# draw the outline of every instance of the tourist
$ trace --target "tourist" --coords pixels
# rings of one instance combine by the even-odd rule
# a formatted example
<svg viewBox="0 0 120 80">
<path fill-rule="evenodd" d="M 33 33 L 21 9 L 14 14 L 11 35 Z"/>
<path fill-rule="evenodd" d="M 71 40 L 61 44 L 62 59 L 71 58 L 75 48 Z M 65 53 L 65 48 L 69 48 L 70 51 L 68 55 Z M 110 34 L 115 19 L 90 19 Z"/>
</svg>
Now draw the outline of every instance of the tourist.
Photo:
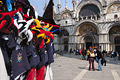
<svg viewBox="0 0 120 80">
<path fill-rule="evenodd" d="M 91 65 L 92 63 L 92 67 L 93 71 L 95 71 L 94 62 L 95 55 L 92 49 L 89 54 L 90 58 L 89 59 L 89 72 L 91 69 Z"/>
<path fill-rule="evenodd" d="M 99 51 L 97 47 L 97 52 L 96 50 L 98 61 L 98 71 L 102 71 L 102 64 L 101 66 L 102 55 L 100 51 Z"/>
<path fill-rule="evenodd" d="M 120 52 L 118 52 L 118 60 L 120 60 Z"/>
<path fill-rule="evenodd" d="M 94 49 L 95 59 L 98 64 L 97 52 L 97 49 L 95 47 Z"/>
<path fill-rule="evenodd" d="M 71 47 L 70 52 L 70 57 L 72 57 L 72 52 L 73 52 Z"/>
<path fill-rule="evenodd" d="M 114 60 L 117 60 L 117 51 L 115 49 L 114 56 Z"/>
<path fill-rule="evenodd" d="M 111 58 L 114 58 L 114 51 L 112 50 L 111 54 Z"/>
<path fill-rule="evenodd" d="M 104 65 L 105 66 L 106 66 L 106 62 L 104 53 L 102 53 L 102 58 L 101 63 L 103 67 L 103 63 Z"/>
<path fill-rule="evenodd" d="M 81 59 L 84 60 L 85 60 L 85 50 L 83 49 L 81 53 Z"/>
<path fill-rule="evenodd" d="M 89 60 L 89 58 L 90 50 L 88 48 L 87 53 L 87 60 Z"/>
</svg>

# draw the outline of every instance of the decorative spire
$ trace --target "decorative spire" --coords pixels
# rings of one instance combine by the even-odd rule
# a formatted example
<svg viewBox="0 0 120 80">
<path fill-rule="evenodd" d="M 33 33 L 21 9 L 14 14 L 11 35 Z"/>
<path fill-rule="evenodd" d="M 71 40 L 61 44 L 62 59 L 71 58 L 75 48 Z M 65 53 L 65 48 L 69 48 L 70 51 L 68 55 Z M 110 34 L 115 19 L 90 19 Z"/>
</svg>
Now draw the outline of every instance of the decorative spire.
<svg viewBox="0 0 120 80">
<path fill-rule="evenodd" d="M 67 0 L 65 0 L 65 8 L 67 8 Z"/>
<path fill-rule="evenodd" d="M 102 0 L 102 5 L 105 7 L 107 4 L 105 0 Z"/>
<path fill-rule="evenodd" d="M 72 0 L 73 7 L 73 11 L 75 11 L 76 0 Z"/>
<path fill-rule="evenodd" d="M 57 4 L 58 12 L 60 12 L 61 4 L 60 0 L 58 0 L 58 6 Z"/>
<path fill-rule="evenodd" d="M 61 8 L 61 4 L 60 0 L 58 0 L 58 5 L 57 6 L 59 10 Z"/>
<path fill-rule="evenodd" d="M 61 4 L 60 0 L 58 0 L 58 4 L 60 4 L 61 6 Z"/>
</svg>

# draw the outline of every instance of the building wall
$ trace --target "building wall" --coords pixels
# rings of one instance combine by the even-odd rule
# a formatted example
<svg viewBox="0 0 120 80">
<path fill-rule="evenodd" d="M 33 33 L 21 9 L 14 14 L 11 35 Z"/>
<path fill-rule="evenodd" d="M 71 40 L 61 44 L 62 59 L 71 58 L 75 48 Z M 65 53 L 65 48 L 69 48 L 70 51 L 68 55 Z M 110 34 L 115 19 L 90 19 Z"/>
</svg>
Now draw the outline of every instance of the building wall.
<svg viewBox="0 0 120 80">
<path fill-rule="evenodd" d="M 100 0 L 101 4 L 95 0 L 92 0 L 88 1 L 84 1 L 84 2 L 80 4 L 81 1 L 78 2 L 78 6 L 77 4 L 76 7 L 75 11 L 70 11 L 70 10 L 66 8 L 59 13 L 59 16 L 62 17 L 64 13 L 66 13 L 70 15 L 71 15 L 63 19 L 64 18 L 57 20 L 56 18 L 56 22 L 60 24 L 61 26 L 61 30 L 65 30 L 69 33 L 68 40 L 68 50 L 69 52 L 70 48 L 75 49 L 87 48 L 86 47 L 85 37 L 88 36 L 93 37 L 94 41 L 93 40 L 92 46 L 100 46 L 101 48 L 101 50 L 112 51 L 110 50 L 115 50 L 114 37 L 115 39 L 116 35 L 114 35 L 112 36 L 113 40 L 112 38 L 113 41 L 110 41 L 109 38 L 110 38 L 109 31 L 113 26 L 117 24 L 119 27 L 120 11 L 118 10 L 117 10 L 120 4 L 120 1 L 114 2 L 113 0 L 105 1 L 107 2 L 106 6 L 103 6 L 101 5 L 103 0 Z M 79 20 L 79 13 L 82 7 L 83 7 L 88 4 L 92 4 L 97 5 L 100 11 L 100 19 L 87 19 L 89 18 Z M 91 33 L 89 35 L 89 29 L 88 31 L 88 32 L 87 32 L 82 35 L 78 34 L 81 32 L 79 32 L 80 26 L 84 25 L 82 24 L 86 24 L 88 23 L 92 25 L 96 28 L 97 32 L 97 34 Z M 57 36 L 54 38 L 58 40 L 56 41 L 55 39 L 55 48 L 57 49 L 64 50 L 65 46 L 63 42 L 64 42 L 64 37 L 61 37 Z M 113 7 L 110 6 L 117 6 L 115 11 L 115 8 L 112 13 L 112 11 L 108 11 Z M 115 15 L 117 15 L 117 18 L 115 18 Z M 116 34 L 118 35 L 116 36 L 120 36 L 120 34 Z M 64 16 L 66 16 L 65 14 Z M 72 15 L 74 15 L 73 17 Z"/>
</svg>

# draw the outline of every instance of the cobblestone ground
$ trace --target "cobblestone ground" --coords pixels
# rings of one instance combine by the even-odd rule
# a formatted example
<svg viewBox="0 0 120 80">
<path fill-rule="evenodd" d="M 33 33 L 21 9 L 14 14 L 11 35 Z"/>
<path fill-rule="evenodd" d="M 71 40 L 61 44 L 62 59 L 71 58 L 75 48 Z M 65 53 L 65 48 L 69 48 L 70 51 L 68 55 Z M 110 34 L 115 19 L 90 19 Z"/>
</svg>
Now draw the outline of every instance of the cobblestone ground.
<svg viewBox="0 0 120 80">
<path fill-rule="evenodd" d="M 69 54 L 65 54 L 62 56 L 57 57 L 59 58 L 55 58 L 55 62 L 53 64 L 52 62 L 52 67 L 54 80 L 120 80 L 120 61 L 117 60 L 116 62 L 113 58 L 106 57 L 108 58 L 106 58 L 107 62 L 107 66 L 103 66 L 102 69 L 102 71 L 96 71 L 98 70 L 92 71 L 88 71 L 88 61 L 84 60 L 80 60 L 80 56 L 78 54 L 77 56 L 75 55 L 70 56 Z M 97 70 L 98 65 L 95 61 L 95 67 Z"/>
</svg>

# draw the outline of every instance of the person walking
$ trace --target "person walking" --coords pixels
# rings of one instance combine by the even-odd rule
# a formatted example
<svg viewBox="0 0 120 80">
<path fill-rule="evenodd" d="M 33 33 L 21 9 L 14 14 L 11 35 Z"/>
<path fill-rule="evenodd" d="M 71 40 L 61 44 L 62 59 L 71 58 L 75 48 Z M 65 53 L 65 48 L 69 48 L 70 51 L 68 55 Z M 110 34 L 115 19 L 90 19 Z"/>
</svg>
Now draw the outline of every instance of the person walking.
<svg viewBox="0 0 120 80">
<path fill-rule="evenodd" d="M 102 65 L 101 64 L 102 56 L 101 52 L 97 49 L 96 54 L 97 52 L 98 64 L 98 71 L 102 71 Z"/>
<path fill-rule="evenodd" d="M 89 72 L 91 69 L 91 65 L 92 63 L 92 67 L 93 71 L 95 71 L 94 62 L 95 55 L 92 49 L 89 54 L 90 58 L 89 59 Z"/>
</svg>

